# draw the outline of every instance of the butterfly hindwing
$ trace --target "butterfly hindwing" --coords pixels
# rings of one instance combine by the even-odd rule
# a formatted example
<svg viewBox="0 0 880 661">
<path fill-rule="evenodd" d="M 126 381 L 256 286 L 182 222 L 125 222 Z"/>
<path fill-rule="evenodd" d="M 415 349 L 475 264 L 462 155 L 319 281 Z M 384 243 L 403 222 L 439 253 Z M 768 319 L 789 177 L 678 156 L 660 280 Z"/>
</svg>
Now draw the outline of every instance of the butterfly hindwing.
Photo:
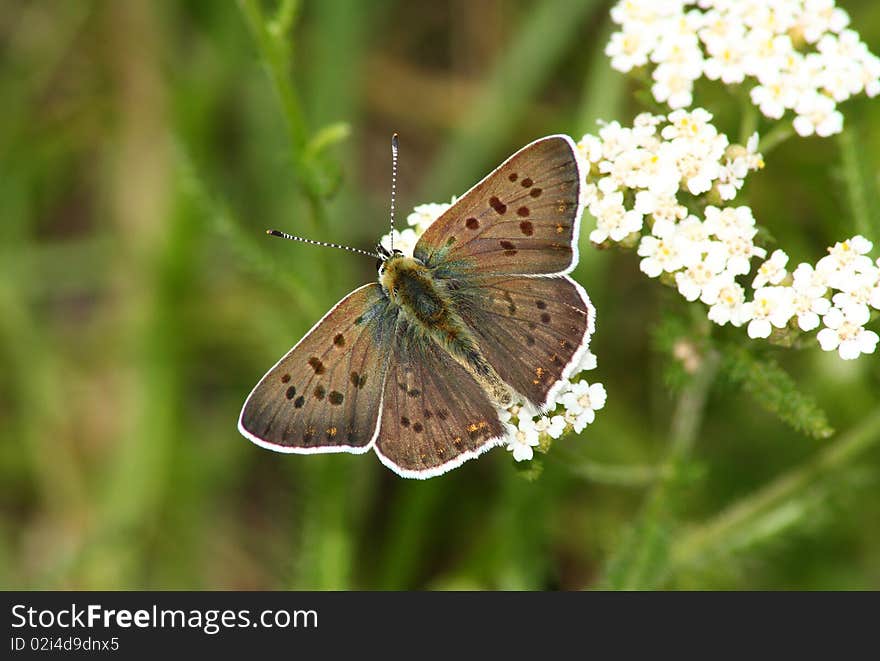
<svg viewBox="0 0 880 661">
<path fill-rule="evenodd" d="M 406 477 L 425 478 L 441 474 L 497 445 L 504 432 L 497 412 L 484 391 L 470 373 L 434 342 L 402 320 L 398 329 L 386 381 L 380 431 L 374 447 L 381 461 L 399 474 Z"/>
<path fill-rule="evenodd" d="M 320 322 L 263 377 L 244 404 L 239 421 L 239 430 L 253 442 L 277 451 L 303 453 L 347 451 L 356 453 L 367 451 L 376 434 L 382 391 L 397 313 L 389 304 L 377 282 L 359 288 L 340 301 Z"/>
<path fill-rule="evenodd" d="M 485 358 L 505 382 L 534 405 L 542 408 L 550 400 L 553 387 L 572 373 L 580 361 L 594 327 L 594 310 L 583 288 L 569 277 L 496 276 L 466 280 L 455 296 L 457 310 L 474 335 Z"/>
<path fill-rule="evenodd" d="M 430 267 L 448 266 L 462 273 L 477 272 L 487 274 L 560 274 L 570 271 L 577 259 L 575 241 L 582 207 L 579 202 L 582 177 L 576 147 L 568 136 L 557 135 L 540 139 L 521 149 L 459 199 L 426 230 L 416 245 L 414 256 Z"/>
</svg>

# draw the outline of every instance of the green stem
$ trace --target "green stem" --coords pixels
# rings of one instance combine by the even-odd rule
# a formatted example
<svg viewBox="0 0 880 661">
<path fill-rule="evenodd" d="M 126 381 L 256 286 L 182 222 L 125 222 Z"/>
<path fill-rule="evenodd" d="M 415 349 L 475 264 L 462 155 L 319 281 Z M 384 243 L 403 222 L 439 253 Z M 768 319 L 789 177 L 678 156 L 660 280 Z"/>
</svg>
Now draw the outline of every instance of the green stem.
<svg viewBox="0 0 880 661">
<path fill-rule="evenodd" d="M 638 488 L 652 485 L 666 474 L 663 467 L 648 465 L 634 465 L 614 464 L 592 461 L 579 461 L 579 462 L 567 464 L 572 475 L 597 483 L 615 486 Z"/>
<path fill-rule="evenodd" d="M 756 131 L 758 122 L 758 109 L 753 105 L 747 91 L 743 97 L 742 110 L 742 114 L 739 133 L 739 144 L 746 145 L 750 136 Z"/>
<path fill-rule="evenodd" d="M 293 166 L 299 183 L 308 202 L 316 225 L 321 226 L 326 225 L 326 218 L 317 176 L 306 154 L 309 138 L 309 133 L 302 109 L 302 104 L 290 80 L 290 60 L 289 45 L 286 40 L 289 24 L 284 31 L 271 29 L 273 23 L 265 18 L 258 0 L 238 0 L 238 4 L 253 37 L 270 79 L 274 90 L 280 101 L 290 140 Z M 295 12 L 290 15 L 290 21 L 295 16 Z"/>
<path fill-rule="evenodd" d="M 671 572 L 677 571 L 700 564 L 703 559 L 715 555 L 718 551 L 742 548 L 763 526 L 775 514 L 779 514 L 800 495 L 826 476 L 843 467 L 855 458 L 880 442 L 880 410 L 876 410 L 856 427 L 839 437 L 837 441 L 822 451 L 812 460 L 782 475 L 766 486 L 731 506 L 708 522 L 697 527 L 681 538 L 671 549 L 669 568 Z"/>
<path fill-rule="evenodd" d="M 758 149 L 761 154 L 765 156 L 778 146 L 794 135 L 794 130 L 790 123 L 786 122 L 779 122 L 768 132 L 764 135 L 760 137 L 759 145 Z"/>
<path fill-rule="evenodd" d="M 858 131 L 856 126 L 851 125 L 836 137 L 840 151 L 842 164 L 843 178 L 856 232 L 864 236 L 870 237 L 876 240 L 880 238 L 876 217 L 872 217 L 871 206 L 869 202 L 868 187 L 865 178 L 858 147 Z"/>
<path fill-rule="evenodd" d="M 706 355 L 702 365 L 680 396 L 672 420 L 669 452 L 662 469 L 662 475 L 649 495 L 642 511 L 618 550 L 609 561 L 599 586 L 604 588 L 629 590 L 654 588 L 658 585 L 667 565 L 670 543 L 667 533 L 674 523 L 676 503 L 688 457 L 698 434 L 710 388 L 718 368 L 719 356 L 713 352 Z"/>
</svg>

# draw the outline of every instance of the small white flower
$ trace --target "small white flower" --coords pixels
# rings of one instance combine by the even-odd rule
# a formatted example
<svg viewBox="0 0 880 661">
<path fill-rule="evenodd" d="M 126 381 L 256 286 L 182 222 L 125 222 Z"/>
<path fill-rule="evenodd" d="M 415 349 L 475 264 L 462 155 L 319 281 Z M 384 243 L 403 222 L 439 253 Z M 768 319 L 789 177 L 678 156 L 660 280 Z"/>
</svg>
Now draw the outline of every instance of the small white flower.
<svg viewBox="0 0 880 661">
<path fill-rule="evenodd" d="M 827 288 L 816 275 L 815 271 L 810 265 L 802 263 L 798 265 L 793 274 L 792 293 L 792 306 L 798 321 L 798 326 L 804 331 L 811 331 L 818 328 L 820 316 L 826 314 L 831 307 L 831 303 L 825 296 Z"/>
<path fill-rule="evenodd" d="M 400 250 L 407 256 L 412 256 L 416 244 L 420 235 L 414 229 L 408 228 L 401 231 L 397 230 L 393 230 L 394 238 L 393 245 L 395 249 Z M 380 240 L 381 245 L 387 250 L 391 250 L 391 235 L 390 233 L 383 236 Z"/>
<path fill-rule="evenodd" d="M 605 195 L 599 200 L 590 205 L 589 211 L 597 219 L 597 228 L 590 233 L 590 240 L 596 243 L 601 243 L 609 238 L 615 242 L 619 242 L 631 233 L 640 231 L 643 225 L 642 216 L 634 210 L 627 210 L 623 204 L 623 194 L 619 192 Z"/>
<path fill-rule="evenodd" d="M 767 284 L 777 285 L 786 277 L 787 273 L 785 267 L 789 258 L 787 254 L 781 250 L 775 250 L 769 258 L 759 266 L 756 276 L 752 283 L 752 288 L 757 289 Z"/>
<path fill-rule="evenodd" d="M 745 304 L 751 318 L 747 330 L 748 336 L 754 339 L 767 338 L 771 333 L 772 327 L 783 328 L 794 313 L 792 302 L 792 296 L 790 288 L 784 287 L 762 287 L 755 292 L 754 301 Z"/>
<path fill-rule="evenodd" d="M 551 416 L 542 416 L 535 421 L 535 427 L 539 433 L 547 433 L 551 438 L 556 439 L 560 438 L 564 432 L 566 427 L 566 423 L 565 418 L 561 415 L 555 415 Z"/>
<path fill-rule="evenodd" d="M 843 121 L 843 116 L 836 108 L 834 100 L 824 94 L 814 93 L 801 99 L 795 109 L 797 116 L 793 123 L 794 129 L 800 136 L 805 137 L 815 134 L 821 137 L 827 137 L 842 131 Z"/>
<path fill-rule="evenodd" d="M 595 411 L 603 408 L 606 400 L 606 393 L 603 385 L 599 383 L 590 385 L 587 381 L 580 381 L 572 384 L 568 392 L 564 393 L 559 400 L 565 408 L 564 418 L 573 428 L 576 433 L 582 432 L 585 427 L 593 422 L 595 418 Z"/>
<path fill-rule="evenodd" d="M 532 460 L 534 454 L 533 448 L 539 445 L 539 433 L 533 420 L 527 417 L 521 417 L 516 426 L 509 423 L 505 423 L 505 427 L 507 431 L 507 450 L 512 452 L 515 460 L 518 461 Z"/>
<path fill-rule="evenodd" d="M 709 283 L 703 291 L 704 296 L 707 301 L 713 301 L 707 315 L 710 320 L 719 325 L 731 324 L 738 327 L 750 320 L 749 310 L 746 306 L 744 289 L 736 282 L 731 274 L 726 273 Z"/>
<path fill-rule="evenodd" d="M 824 316 L 823 321 L 826 327 L 816 335 L 822 349 L 826 351 L 837 350 L 840 357 L 845 360 L 853 360 L 863 353 L 868 354 L 874 352 L 878 341 L 878 336 L 875 332 L 865 329 L 864 324 L 868 322 L 869 315 L 860 308 L 851 308 L 845 313 L 835 306 Z"/>
<path fill-rule="evenodd" d="M 696 301 L 716 278 L 724 271 L 725 263 L 719 253 L 713 251 L 703 259 L 689 266 L 683 271 L 676 273 L 675 278 L 679 292 L 687 301 Z M 709 299 L 703 302 L 710 303 Z"/>
<path fill-rule="evenodd" d="M 587 349 L 583 355 L 578 366 L 574 369 L 575 374 L 585 371 L 595 370 L 597 366 L 597 356 Z"/>
<path fill-rule="evenodd" d="M 673 238 L 659 239 L 653 236 L 643 236 L 638 247 L 638 255 L 643 257 L 640 263 L 640 270 L 650 277 L 657 277 L 664 272 L 675 272 L 683 266 Z"/>
<path fill-rule="evenodd" d="M 455 202 L 454 196 L 451 203 L 433 203 L 423 204 L 415 207 L 412 213 L 407 216 L 407 223 L 414 228 L 415 232 L 420 235 L 425 232 L 430 225 Z"/>
<path fill-rule="evenodd" d="M 832 296 L 833 304 L 847 315 L 852 311 L 853 316 L 858 316 L 869 312 L 869 306 L 878 307 L 873 304 L 878 302 L 878 281 L 880 281 L 880 269 L 872 268 L 865 271 L 850 273 L 846 280 L 837 283 L 837 287 L 842 290 Z"/>
</svg>

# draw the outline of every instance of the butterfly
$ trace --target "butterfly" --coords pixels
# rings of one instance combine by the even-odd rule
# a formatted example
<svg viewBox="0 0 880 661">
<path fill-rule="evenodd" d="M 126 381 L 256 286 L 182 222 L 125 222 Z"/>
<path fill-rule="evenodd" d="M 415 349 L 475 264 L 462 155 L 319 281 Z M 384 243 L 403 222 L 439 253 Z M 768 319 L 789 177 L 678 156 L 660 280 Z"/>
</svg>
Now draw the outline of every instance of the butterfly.
<svg viewBox="0 0 880 661">
<path fill-rule="evenodd" d="M 506 431 L 498 410 L 520 400 L 544 411 L 584 356 L 594 325 L 594 310 L 583 287 L 567 275 L 577 265 L 584 168 L 572 139 L 563 135 L 550 135 L 524 146 L 451 205 L 420 237 L 411 256 L 379 246 L 378 281 L 361 286 L 342 299 L 261 379 L 244 403 L 238 423 L 239 432 L 259 446 L 284 453 L 375 452 L 382 463 L 403 477 L 424 479 L 444 473 L 504 442 Z"/>
</svg>

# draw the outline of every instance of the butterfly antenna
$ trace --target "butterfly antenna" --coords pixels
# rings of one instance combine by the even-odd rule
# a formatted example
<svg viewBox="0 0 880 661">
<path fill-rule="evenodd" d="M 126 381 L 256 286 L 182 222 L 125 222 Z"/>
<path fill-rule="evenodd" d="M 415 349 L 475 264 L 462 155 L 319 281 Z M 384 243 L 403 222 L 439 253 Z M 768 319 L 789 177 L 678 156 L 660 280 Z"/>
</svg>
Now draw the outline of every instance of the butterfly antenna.
<svg viewBox="0 0 880 661">
<path fill-rule="evenodd" d="M 390 236 L 391 252 L 394 252 L 394 222 L 396 191 L 396 187 L 398 168 L 398 157 L 399 143 L 398 134 L 395 132 L 392 136 L 391 146 L 392 150 L 392 170 L 391 193 L 390 216 Z"/>
<path fill-rule="evenodd" d="M 271 229 L 266 231 L 268 235 L 318 246 L 340 249 L 359 254 L 372 257 L 378 259 L 383 259 L 383 257 L 377 253 L 367 251 L 339 244 L 319 241 L 309 239 L 289 234 L 278 230 Z"/>
</svg>

